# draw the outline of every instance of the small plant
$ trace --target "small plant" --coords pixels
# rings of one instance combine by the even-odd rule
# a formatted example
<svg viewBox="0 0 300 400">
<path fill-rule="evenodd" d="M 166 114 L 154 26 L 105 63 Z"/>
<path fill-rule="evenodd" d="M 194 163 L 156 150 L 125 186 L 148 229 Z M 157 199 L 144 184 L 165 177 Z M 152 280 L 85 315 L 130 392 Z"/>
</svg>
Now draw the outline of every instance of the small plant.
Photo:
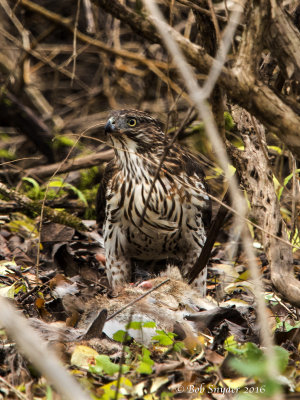
<svg viewBox="0 0 300 400">
<path fill-rule="evenodd" d="M 272 396 L 280 391 L 281 385 L 278 381 L 269 375 L 269 365 L 266 356 L 262 350 L 257 347 L 254 343 L 249 342 L 242 345 L 237 343 L 232 336 L 225 341 L 225 349 L 230 353 L 235 354 L 234 358 L 230 360 L 230 366 L 239 374 L 246 377 L 252 378 L 260 384 L 263 390 L 256 392 L 260 395 L 268 397 Z M 284 372 L 288 364 L 289 356 L 289 352 L 281 347 L 277 346 L 274 346 L 275 357 L 276 357 L 277 368 L 280 374 Z"/>
</svg>

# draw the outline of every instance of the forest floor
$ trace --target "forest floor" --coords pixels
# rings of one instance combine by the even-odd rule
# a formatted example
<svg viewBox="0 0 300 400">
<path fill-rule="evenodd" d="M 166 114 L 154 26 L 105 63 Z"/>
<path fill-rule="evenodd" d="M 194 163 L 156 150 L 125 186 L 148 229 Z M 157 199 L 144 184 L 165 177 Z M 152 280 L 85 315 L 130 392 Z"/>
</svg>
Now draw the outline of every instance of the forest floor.
<svg viewBox="0 0 300 400">
<path fill-rule="evenodd" d="M 40 204 L 48 189 L 46 204 L 54 208 L 65 209 L 79 216 L 87 228 L 86 232 L 51 221 L 51 217 L 44 219 L 42 225 L 40 213 L 26 210 L 16 201 L 1 201 L 0 260 L 0 294 L 10 299 L 29 321 L 31 325 L 56 353 L 70 372 L 95 399 L 108 399 L 121 398 L 219 398 L 235 396 L 272 397 L 281 387 L 287 398 L 300 391 L 299 353 L 300 325 L 297 310 L 286 303 L 275 293 L 270 280 L 269 268 L 261 244 L 256 241 L 257 262 L 261 271 L 268 313 L 265 317 L 274 335 L 275 349 L 281 382 L 269 376 L 267 360 L 262 348 L 253 285 L 245 255 L 239 245 L 234 260 L 228 258 L 230 218 L 228 218 L 220 233 L 209 261 L 208 294 L 204 300 L 180 278 L 180 274 L 174 268 L 160 274 L 137 273 L 136 282 L 126 286 L 118 297 L 112 297 L 105 274 L 105 261 L 102 235 L 94 220 L 94 206 L 97 184 L 91 191 L 91 181 L 99 173 L 94 168 L 80 172 L 71 172 L 68 178 L 58 177 L 42 182 L 29 177 L 23 179 L 19 191 Z M 0 399 L 43 399 L 60 398 L 51 384 L 33 366 L 30 359 L 23 357 L 18 348 L 3 329 L 1 333 L 0 358 Z"/>
</svg>

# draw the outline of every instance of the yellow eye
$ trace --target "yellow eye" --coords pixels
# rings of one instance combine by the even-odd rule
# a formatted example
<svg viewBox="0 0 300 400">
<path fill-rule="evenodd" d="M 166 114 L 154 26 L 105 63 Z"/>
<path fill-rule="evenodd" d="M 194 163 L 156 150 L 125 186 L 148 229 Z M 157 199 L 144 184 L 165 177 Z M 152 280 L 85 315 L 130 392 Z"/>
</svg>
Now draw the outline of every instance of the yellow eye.
<svg viewBox="0 0 300 400">
<path fill-rule="evenodd" d="M 131 127 L 137 126 L 136 125 L 137 122 L 135 118 L 128 118 L 127 120 L 127 124 Z"/>
</svg>

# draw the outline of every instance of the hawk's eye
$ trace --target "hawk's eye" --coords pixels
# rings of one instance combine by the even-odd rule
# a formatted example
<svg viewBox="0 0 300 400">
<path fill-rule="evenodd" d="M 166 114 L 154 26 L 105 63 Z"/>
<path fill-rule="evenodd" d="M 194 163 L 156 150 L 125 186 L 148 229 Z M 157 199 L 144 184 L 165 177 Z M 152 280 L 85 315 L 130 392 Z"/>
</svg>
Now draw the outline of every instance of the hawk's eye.
<svg viewBox="0 0 300 400">
<path fill-rule="evenodd" d="M 136 126 L 137 122 L 138 121 L 134 118 L 128 118 L 127 120 L 127 124 L 131 127 L 132 127 Z"/>
</svg>

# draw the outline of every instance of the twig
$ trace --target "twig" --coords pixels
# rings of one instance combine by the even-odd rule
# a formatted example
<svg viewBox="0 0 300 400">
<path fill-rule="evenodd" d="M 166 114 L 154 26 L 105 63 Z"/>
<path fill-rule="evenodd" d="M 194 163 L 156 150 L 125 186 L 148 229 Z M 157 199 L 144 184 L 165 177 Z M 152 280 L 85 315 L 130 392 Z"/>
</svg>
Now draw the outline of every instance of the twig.
<svg viewBox="0 0 300 400">
<path fill-rule="evenodd" d="M 46 65 L 48 65 L 53 69 L 61 73 L 71 79 L 72 79 L 72 73 L 67 70 L 67 69 L 61 67 L 49 59 L 45 57 L 44 57 L 37 51 L 30 48 L 25 48 L 23 44 L 21 42 L 8 32 L 2 28 L 0 28 L 0 33 L 13 43 L 18 47 L 25 50 L 26 52 L 36 58 L 42 62 Z M 85 90 L 89 93 L 91 89 L 81 80 L 77 77 L 74 77 L 74 78 L 78 84 L 80 86 Z"/>
<path fill-rule="evenodd" d="M 182 4 L 183 5 L 200 12 L 203 14 L 211 17 L 212 16 L 211 11 L 199 6 L 198 4 L 194 4 L 192 1 L 184 0 L 177 0 L 177 2 Z M 216 15 L 216 19 L 217 18 L 222 21 L 227 22 L 227 18 L 220 15 Z"/>
<path fill-rule="evenodd" d="M 122 345 L 122 350 L 120 359 L 119 364 L 119 369 L 118 373 L 116 389 L 115 393 L 114 400 L 118 400 L 121 382 L 122 375 L 123 371 L 122 370 L 122 366 L 125 360 L 125 348 L 127 337 L 127 336 L 129 329 L 129 325 L 130 325 L 132 321 L 133 311 L 132 311 L 127 322 L 126 329 Z"/>
<path fill-rule="evenodd" d="M 236 8 L 233 12 L 230 18 L 226 27 L 221 41 L 220 41 L 218 50 L 206 80 L 203 86 L 202 93 L 198 93 L 197 96 L 201 96 L 203 100 L 208 99 L 216 83 L 222 72 L 222 69 L 226 61 L 226 58 L 228 53 L 237 27 L 241 18 L 243 6 Z"/>
<path fill-rule="evenodd" d="M 30 47 L 29 36 L 29 31 L 26 30 L 21 23 L 11 8 L 6 0 L 0 0 L 0 3 L 3 8 L 8 16 L 10 18 L 14 25 L 17 29 L 22 38 L 24 48 L 28 48 Z"/>
<path fill-rule="evenodd" d="M 3 378 L 0 375 L 0 382 L 1 382 L 11 390 L 18 398 L 22 400 L 26 400 L 27 399 L 26 396 L 25 396 L 18 390 Z"/>
<path fill-rule="evenodd" d="M 297 182 L 296 173 L 296 165 L 297 167 L 296 161 L 292 153 L 291 152 L 290 159 L 291 157 L 292 169 L 293 176 L 292 181 L 292 208 L 291 225 L 292 227 L 290 236 L 290 240 L 292 241 L 294 237 L 296 231 L 297 221 L 296 204 L 299 192 L 299 182 Z M 300 234 L 298 231 L 298 238 Z"/>
<path fill-rule="evenodd" d="M 92 11 L 91 3 L 90 0 L 83 0 L 84 10 L 85 8 L 85 14 L 87 22 L 87 32 L 90 34 L 94 34 L 96 31 L 95 27 L 95 23 Z"/>
<path fill-rule="evenodd" d="M 86 156 L 68 160 L 60 167 L 59 172 L 60 174 L 81 169 L 90 168 L 104 162 L 110 161 L 113 157 L 113 151 L 111 150 L 104 151 Z M 32 176 L 40 178 L 50 177 L 57 169 L 61 164 L 61 162 L 58 163 L 51 164 L 49 165 L 41 166 L 38 168 L 30 168 L 23 171 L 26 176 Z M 20 174 L 20 171 L 5 170 L 0 172 L 0 176 L 1 174 L 8 173 L 14 176 Z"/>
<path fill-rule="evenodd" d="M 109 46 L 100 41 L 82 33 L 81 31 L 77 30 L 77 38 L 88 44 L 92 45 L 105 52 L 111 54 L 132 60 L 147 65 L 147 66 L 154 65 L 159 68 L 167 69 L 168 68 L 167 64 L 161 61 L 150 60 L 138 54 L 133 53 L 129 51 L 121 49 L 117 49 Z M 68 29 L 74 34 L 74 28 L 69 18 L 65 18 L 56 13 L 52 12 L 41 6 L 29 0 L 21 0 L 20 3 L 33 11 L 38 13 L 42 15 L 48 19 L 58 24 L 63 26 Z"/>
<path fill-rule="evenodd" d="M 213 4 L 212 0 L 207 0 L 209 7 L 211 15 L 211 16 L 215 30 L 216 34 L 217 41 L 217 45 L 219 46 L 221 41 L 221 35 L 219 26 L 216 15 Z"/>
<path fill-rule="evenodd" d="M 80 6 L 81 1 L 79 0 L 77 0 L 77 4 L 75 20 L 74 26 L 73 41 L 73 50 L 72 57 L 73 61 L 72 74 L 72 78 L 71 82 L 73 86 L 73 79 L 75 76 L 76 68 L 77 50 L 77 38 L 78 22 L 79 18 Z"/>
<path fill-rule="evenodd" d="M 0 165 L 1 166 L 9 164 L 12 164 L 20 161 L 27 160 L 38 160 L 42 157 L 25 157 L 23 158 L 17 158 L 19 159 L 3 162 L 1 162 Z"/>
</svg>

